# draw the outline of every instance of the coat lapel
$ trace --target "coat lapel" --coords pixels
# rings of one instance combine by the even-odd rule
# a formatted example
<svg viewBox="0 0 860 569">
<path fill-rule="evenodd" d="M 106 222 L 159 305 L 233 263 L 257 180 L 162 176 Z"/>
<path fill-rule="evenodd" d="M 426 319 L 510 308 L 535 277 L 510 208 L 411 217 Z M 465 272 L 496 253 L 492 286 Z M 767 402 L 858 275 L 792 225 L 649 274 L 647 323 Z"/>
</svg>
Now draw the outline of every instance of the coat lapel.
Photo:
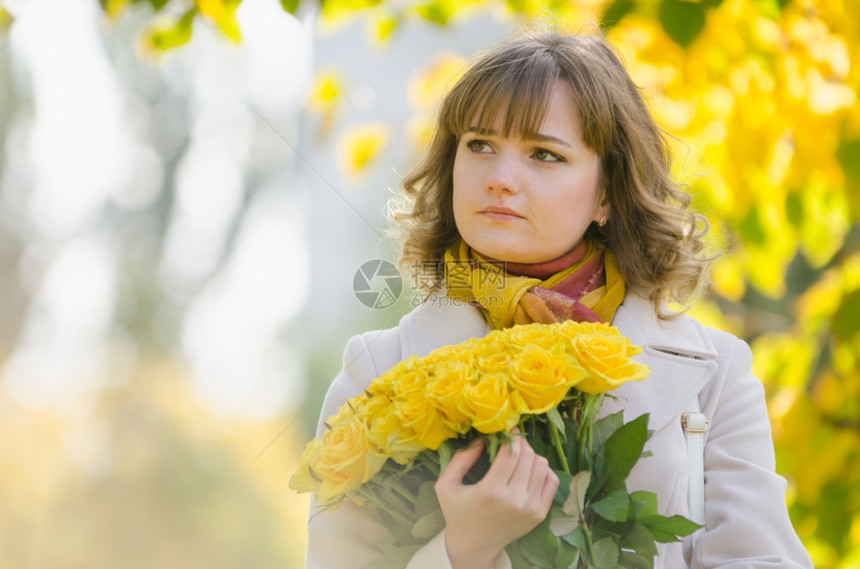
<svg viewBox="0 0 860 569">
<path fill-rule="evenodd" d="M 717 368 L 717 353 L 706 333 L 694 319 L 684 316 L 668 322 L 659 321 L 650 302 L 629 292 L 612 323 L 635 345 L 643 346 L 643 353 L 635 358 L 651 368 L 651 374 L 643 381 L 626 384 L 614 392 L 615 399 L 607 398 L 600 415 L 606 415 L 623 409 L 626 422 L 644 413 L 649 413 L 649 429 L 659 431 L 686 411 L 688 405 L 713 376 Z"/>
</svg>

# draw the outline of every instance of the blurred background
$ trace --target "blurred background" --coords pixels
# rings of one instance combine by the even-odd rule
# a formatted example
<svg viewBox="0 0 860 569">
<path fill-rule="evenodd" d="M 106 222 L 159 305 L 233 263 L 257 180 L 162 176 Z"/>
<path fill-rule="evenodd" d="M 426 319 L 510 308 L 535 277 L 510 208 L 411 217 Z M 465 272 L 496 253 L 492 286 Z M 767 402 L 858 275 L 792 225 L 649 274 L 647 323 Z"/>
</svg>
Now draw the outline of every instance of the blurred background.
<svg viewBox="0 0 860 569">
<path fill-rule="evenodd" d="M 794 524 L 819 569 L 860 568 L 860 61 L 860 4 L 855 0 L 354 0 L 7 0 L 0 2 L 0 555 L 0 568 L 301 568 L 308 497 L 292 494 L 286 484 L 313 429 L 326 387 L 338 370 L 347 337 L 367 329 L 392 326 L 413 306 L 410 292 L 371 308 L 354 295 L 355 273 L 367 260 L 396 258 L 386 234 L 385 206 L 425 143 L 437 101 L 468 57 L 534 20 L 572 31 L 602 27 L 622 54 L 659 122 L 673 137 L 676 173 L 712 224 L 712 245 L 725 251 L 713 271 L 713 286 L 693 311 L 699 319 L 748 339 L 767 392 L 780 473 L 788 479 L 787 501 Z"/>
</svg>

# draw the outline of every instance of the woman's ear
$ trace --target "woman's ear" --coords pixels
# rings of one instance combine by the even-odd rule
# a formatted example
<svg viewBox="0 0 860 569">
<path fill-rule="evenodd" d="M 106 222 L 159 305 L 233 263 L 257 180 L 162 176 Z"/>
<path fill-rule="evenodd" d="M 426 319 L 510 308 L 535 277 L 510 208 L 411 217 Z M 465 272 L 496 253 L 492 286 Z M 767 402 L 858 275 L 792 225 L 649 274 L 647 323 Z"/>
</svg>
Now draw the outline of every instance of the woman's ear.
<svg viewBox="0 0 860 569">
<path fill-rule="evenodd" d="M 603 227 L 610 218 L 610 206 L 609 201 L 605 194 L 605 190 L 603 190 L 603 197 L 597 209 L 597 212 L 594 221 L 597 222 L 600 227 Z"/>
</svg>

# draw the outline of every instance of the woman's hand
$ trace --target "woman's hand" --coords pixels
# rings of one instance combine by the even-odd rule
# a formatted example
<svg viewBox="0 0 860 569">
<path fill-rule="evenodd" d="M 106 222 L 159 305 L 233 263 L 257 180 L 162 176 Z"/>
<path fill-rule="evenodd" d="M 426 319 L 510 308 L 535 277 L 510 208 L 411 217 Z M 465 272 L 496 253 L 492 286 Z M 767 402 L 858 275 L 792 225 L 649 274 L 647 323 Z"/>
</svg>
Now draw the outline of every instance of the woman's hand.
<svg viewBox="0 0 860 569">
<path fill-rule="evenodd" d="M 446 547 L 453 569 L 481 569 L 491 567 L 496 556 L 510 543 L 528 533 L 546 517 L 559 484 L 558 478 L 548 465 L 546 458 L 537 455 L 523 437 L 516 436 L 511 444 L 502 446 L 484 478 L 474 485 L 463 485 L 463 478 L 483 451 L 483 444 L 476 444 L 455 454 L 437 481 L 435 488 L 446 523 Z"/>
</svg>

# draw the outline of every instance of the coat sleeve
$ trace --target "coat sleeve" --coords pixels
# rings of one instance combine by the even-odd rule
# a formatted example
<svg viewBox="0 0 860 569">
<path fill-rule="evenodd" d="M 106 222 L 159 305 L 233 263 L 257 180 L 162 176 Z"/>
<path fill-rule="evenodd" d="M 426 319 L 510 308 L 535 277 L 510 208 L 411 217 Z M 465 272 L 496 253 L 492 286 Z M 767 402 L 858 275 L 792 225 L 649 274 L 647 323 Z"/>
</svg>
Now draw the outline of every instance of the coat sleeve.
<svg viewBox="0 0 860 569">
<path fill-rule="evenodd" d="M 360 569 L 381 555 L 374 545 L 390 536 L 389 532 L 370 517 L 365 508 L 352 502 L 345 503 L 333 511 L 326 511 L 320 508 L 316 501 L 312 500 L 308 526 L 308 542 L 306 554 L 306 569 Z M 345 349 L 343 368 L 329 388 L 322 409 L 317 431 L 318 436 L 325 430 L 325 419 L 335 414 L 340 406 L 348 399 L 362 392 L 373 379 L 400 361 L 400 341 L 397 329 L 373 332 L 351 338 Z M 452 569 L 445 550 L 444 530 L 414 555 L 408 565 L 408 569 Z M 511 569 L 509 558 L 503 553 L 495 560 L 494 569 Z"/>
<path fill-rule="evenodd" d="M 785 480 L 775 473 L 775 457 L 763 386 L 751 373 L 752 355 L 746 342 L 721 334 L 716 340 L 721 357 L 720 381 L 711 381 L 711 392 L 703 392 L 704 412 L 710 419 L 705 448 L 705 489 L 706 529 L 699 531 L 692 561 L 692 568 L 761 569 L 778 567 L 784 569 L 813 568 L 810 559 L 792 527 L 785 505 Z"/>
</svg>

